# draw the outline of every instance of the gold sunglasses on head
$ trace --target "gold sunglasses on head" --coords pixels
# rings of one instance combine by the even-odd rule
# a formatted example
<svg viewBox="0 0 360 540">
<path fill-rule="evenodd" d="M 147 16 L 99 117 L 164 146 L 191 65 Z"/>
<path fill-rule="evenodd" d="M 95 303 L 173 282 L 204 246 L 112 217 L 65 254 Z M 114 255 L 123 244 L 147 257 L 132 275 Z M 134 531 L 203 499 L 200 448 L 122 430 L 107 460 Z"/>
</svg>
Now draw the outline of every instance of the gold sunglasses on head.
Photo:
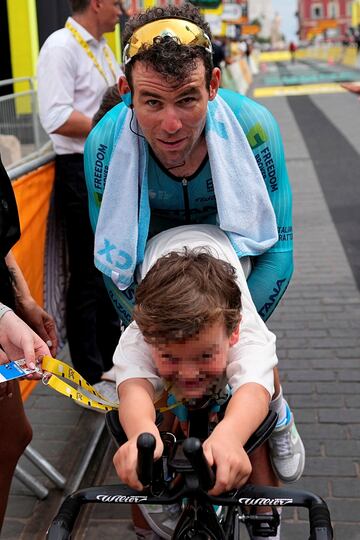
<svg viewBox="0 0 360 540">
<path fill-rule="evenodd" d="M 199 46 L 204 47 L 207 52 L 212 53 L 212 45 L 209 36 L 199 27 L 194 23 L 184 19 L 176 18 L 168 18 L 149 22 L 135 31 L 126 45 L 123 54 L 123 61 L 126 65 L 133 57 L 137 55 L 142 47 L 150 47 L 154 44 L 154 40 L 159 37 L 170 37 L 176 40 L 180 44 L 192 46 Z"/>
</svg>

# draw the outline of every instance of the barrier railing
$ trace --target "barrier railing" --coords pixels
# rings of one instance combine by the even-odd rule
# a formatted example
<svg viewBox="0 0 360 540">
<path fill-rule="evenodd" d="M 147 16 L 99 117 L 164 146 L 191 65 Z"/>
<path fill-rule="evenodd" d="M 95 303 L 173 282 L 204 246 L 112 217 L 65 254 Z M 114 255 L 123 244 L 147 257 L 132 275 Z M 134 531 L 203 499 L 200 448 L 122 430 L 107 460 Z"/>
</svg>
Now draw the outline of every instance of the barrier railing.
<svg viewBox="0 0 360 540">
<path fill-rule="evenodd" d="M 35 79 L 30 77 L 22 77 L 24 78 L 10 79 L 0 81 L 0 90 L 3 88 L 8 88 L 9 93 L 5 95 L 0 96 L 0 149 L 3 163 L 7 168 L 16 166 L 25 161 L 31 159 L 44 152 L 44 146 L 49 145 L 49 138 L 43 129 L 40 123 L 38 111 L 37 94 L 35 86 Z"/>
</svg>

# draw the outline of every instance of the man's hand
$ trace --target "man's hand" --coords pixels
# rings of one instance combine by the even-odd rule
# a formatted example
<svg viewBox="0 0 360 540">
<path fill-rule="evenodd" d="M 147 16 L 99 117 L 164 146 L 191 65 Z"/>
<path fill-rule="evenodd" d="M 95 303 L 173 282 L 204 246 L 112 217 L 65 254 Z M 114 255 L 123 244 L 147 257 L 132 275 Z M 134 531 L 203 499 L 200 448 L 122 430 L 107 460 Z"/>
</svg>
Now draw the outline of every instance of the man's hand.
<svg viewBox="0 0 360 540">
<path fill-rule="evenodd" d="M 23 321 L 12 311 L 7 311 L 0 320 L 0 344 L 3 350 L 0 355 L 0 363 L 5 363 L 11 360 L 16 360 L 24 357 L 27 365 L 30 369 L 35 369 L 35 362 L 38 357 L 46 355 L 50 355 L 49 349 L 45 342 Z"/>
<path fill-rule="evenodd" d="M 37 304 L 32 296 L 23 274 L 14 256 L 11 251 L 5 256 L 5 261 L 12 279 L 13 288 L 15 299 L 16 313 L 49 345 L 52 355 L 56 354 L 58 344 L 54 321 L 52 317 L 47 313 Z"/>
<path fill-rule="evenodd" d="M 54 318 L 38 305 L 32 297 L 30 297 L 23 301 L 17 300 L 17 312 L 26 322 L 42 339 L 49 347 L 51 355 L 55 356 L 58 348 L 58 342 Z"/>
<path fill-rule="evenodd" d="M 116 471 L 121 481 L 134 489 L 139 491 L 143 489 L 143 486 L 139 480 L 136 472 L 137 466 L 138 451 L 137 448 L 137 440 L 138 436 L 130 438 L 130 440 L 121 446 L 114 456 L 113 461 Z M 161 458 L 163 451 L 163 444 L 161 440 L 160 435 L 155 425 L 154 426 L 158 434 L 153 433 L 156 439 L 156 446 L 154 454 L 154 460 Z"/>
<path fill-rule="evenodd" d="M 210 466 L 216 465 L 216 481 L 215 485 L 208 493 L 215 496 L 232 489 L 241 487 L 247 480 L 251 474 L 252 468 L 248 457 L 239 439 L 238 435 L 224 419 L 219 423 L 210 436 L 204 443 L 203 447 L 205 456 Z"/>
</svg>

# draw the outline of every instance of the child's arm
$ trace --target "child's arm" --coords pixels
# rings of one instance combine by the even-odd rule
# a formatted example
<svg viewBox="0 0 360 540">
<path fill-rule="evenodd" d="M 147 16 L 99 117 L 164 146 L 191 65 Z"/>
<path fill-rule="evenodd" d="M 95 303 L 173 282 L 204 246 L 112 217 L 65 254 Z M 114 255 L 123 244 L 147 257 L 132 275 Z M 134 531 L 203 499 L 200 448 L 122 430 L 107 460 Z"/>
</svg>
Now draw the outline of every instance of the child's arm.
<svg viewBox="0 0 360 540">
<path fill-rule="evenodd" d="M 230 400 L 226 410 L 224 419 L 219 423 L 204 444 L 204 450 L 205 456 L 210 465 L 216 465 L 216 483 L 214 487 L 209 493 L 215 495 L 240 487 L 245 483 L 251 473 L 251 465 L 248 457 L 244 450 L 243 446 L 252 434 L 266 417 L 269 407 L 270 395 L 264 387 L 255 383 L 247 383 L 240 387 L 234 394 Z"/>
<path fill-rule="evenodd" d="M 156 439 L 155 460 L 162 456 L 163 446 L 158 429 L 155 424 L 155 409 L 153 404 L 154 392 L 153 385 L 146 379 L 136 378 L 134 379 L 129 379 L 120 384 L 118 388 L 119 398 L 119 416 L 120 422 L 128 438 L 127 442 L 119 448 L 113 459 L 116 470 L 120 479 L 134 489 L 141 490 L 143 487 L 138 478 L 136 473 L 137 455 L 138 454 L 136 445 L 138 436 L 144 432 L 152 433 Z"/>
</svg>

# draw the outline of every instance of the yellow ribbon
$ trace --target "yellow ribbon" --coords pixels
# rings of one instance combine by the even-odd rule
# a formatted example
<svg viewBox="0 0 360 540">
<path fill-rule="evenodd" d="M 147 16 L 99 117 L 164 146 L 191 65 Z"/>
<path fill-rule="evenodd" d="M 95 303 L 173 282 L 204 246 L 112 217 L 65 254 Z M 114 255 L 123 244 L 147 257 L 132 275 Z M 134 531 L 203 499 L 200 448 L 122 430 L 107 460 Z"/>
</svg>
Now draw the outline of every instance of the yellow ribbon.
<svg viewBox="0 0 360 540">
<path fill-rule="evenodd" d="M 108 86 L 111 86 L 102 67 L 99 63 L 93 52 L 91 50 L 88 43 L 85 41 L 76 28 L 75 29 L 68 20 L 65 26 L 72 34 L 76 40 L 80 45 L 86 53 L 105 80 Z M 110 70 L 112 74 L 114 79 L 114 83 L 116 83 L 117 79 L 113 64 L 112 62 L 111 57 L 106 45 L 103 49 L 104 55 Z"/>
<path fill-rule="evenodd" d="M 75 369 L 64 362 L 49 356 L 44 356 L 42 360 L 42 366 L 43 375 L 42 382 L 56 391 L 90 408 L 96 409 L 105 413 L 109 411 L 118 409 L 118 403 L 112 402 L 103 396 L 92 387 Z M 171 405 L 162 407 L 156 410 L 160 412 L 165 412 L 174 408 L 182 404 L 179 402 Z M 70 381 L 78 387 L 76 389 L 64 380 Z"/>
<path fill-rule="evenodd" d="M 59 360 L 45 355 L 42 360 L 43 379 L 43 383 L 49 386 L 58 392 L 88 407 L 91 407 L 105 412 L 118 409 L 118 404 L 108 400 L 98 392 L 75 370 L 70 366 Z M 65 379 L 77 385 L 77 388 L 75 388 L 63 380 Z"/>
</svg>

